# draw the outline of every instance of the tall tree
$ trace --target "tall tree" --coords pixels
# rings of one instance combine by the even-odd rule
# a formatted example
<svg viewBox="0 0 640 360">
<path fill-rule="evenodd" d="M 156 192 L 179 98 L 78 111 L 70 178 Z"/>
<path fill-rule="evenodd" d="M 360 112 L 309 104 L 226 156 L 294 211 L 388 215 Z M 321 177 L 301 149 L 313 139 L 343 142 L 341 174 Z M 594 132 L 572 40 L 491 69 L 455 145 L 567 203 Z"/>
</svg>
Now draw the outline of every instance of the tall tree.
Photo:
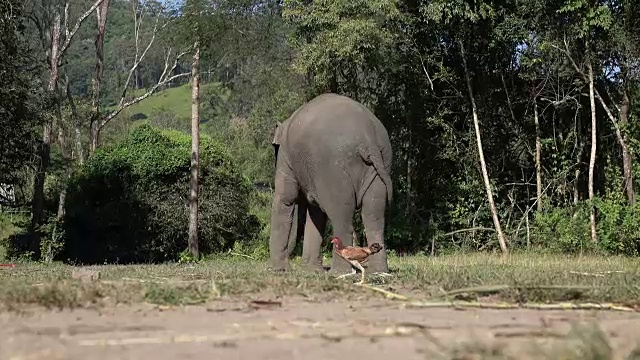
<svg viewBox="0 0 640 360">
<path fill-rule="evenodd" d="M 190 211 L 189 220 L 189 232 L 188 245 L 189 251 L 194 258 L 199 258 L 198 231 L 198 211 L 199 189 L 198 173 L 199 151 L 199 139 L 200 135 L 199 131 L 200 115 L 200 45 L 196 39 L 194 46 L 194 51 L 192 63 L 192 81 L 191 79 L 192 93 L 191 99 L 192 103 L 191 124 L 191 142 L 192 146 L 191 151 L 190 191 L 189 202 Z"/>
<path fill-rule="evenodd" d="M 47 89 L 49 96 L 53 99 L 58 99 L 57 88 L 59 77 L 59 71 L 63 57 L 70 46 L 72 41 L 85 19 L 101 4 L 103 0 L 96 0 L 91 7 L 78 18 L 73 28 L 68 28 L 69 18 L 68 13 L 69 3 L 66 3 L 64 7 L 64 33 L 62 33 L 62 9 L 57 4 L 53 4 L 42 16 L 48 16 L 52 18 L 50 33 L 47 46 L 48 50 L 49 70 L 49 79 Z M 43 221 L 44 201 L 44 186 L 46 174 L 50 163 L 50 152 L 52 140 L 52 131 L 54 124 L 54 118 L 50 115 L 44 122 L 42 140 L 39 151 L 39 158 L 34 183 L 32 206 L 32 217 L 33 241 L 31 245 L 31 249 L 36 255 L 40 253 L 41 226 Z"/>
<path fill-rule="evenodd" d="M 467 63 L 464 45 L 461 39 L 459 43 L 467 87 L 468 94 L 472 108 L 472 112 L 480 165 L 488 200 L 495 229 L 497 234 L 500 247 L 503 255 L 508 255 L 509 251 L 506 245 L 506 241 L 499 218 L 495 204 L 493 194 L 485 160 L 478 118 L 478 112 L 475 100 Z"/>
<path fill-rule="evenodd" d="M 104 44 L 106 29 L 109 6 L 109 0 L 103 0 L 103 2 L 96 10 L 97 29 L 94 43 L 96 52 L 96 63 L 94 76 L 92 80 L 92 118 L 90 122 L 90 152 L 94 152 L 98 145 L 98 129 L 100 113 L 100 88 L 104 73 Z M 137 17 L 134 13 L 134 17 L 137 18 Z"/>
<path fill-rule="evenodd" d="M 193 41 L 193 53 L 191 65 L 191 159 L 189 199 L 189 211 L 188 248 L 191 256 L 198 260 L 199 256 L 199 224 L 198 220 L 199 188 L 199 149 L 200 127 L 200 74 L 201 40 L 202 34 L 200 33 L 202 22 L 207 20 L 202 18 L 208 13 L 207 9 L 208 5 L 205 1 L 197 0 L 189 0 L 185 5 L 185 19 L 189 25 L 185 36 Z"/>
<path fill-rule="evenodd" d="M 25 165 L 31 165 L 37 145 L 37 135 L 36 130 L 41 118 L 40 109 L 41 92 L 37 90 L 42 86 L 37 81 L 36 76 L 40 69 L 34 58 L 30 56 L 30 50 L 25 37 L 26 29 L 24 25 L 26 15 L 21 0 L 0 0 L 0 75 L 0 140 L 0 205 L 13 205 L 15 199 L 7 194 L 10 187 L 19 186 L 23 181 Z"/>
</svg>

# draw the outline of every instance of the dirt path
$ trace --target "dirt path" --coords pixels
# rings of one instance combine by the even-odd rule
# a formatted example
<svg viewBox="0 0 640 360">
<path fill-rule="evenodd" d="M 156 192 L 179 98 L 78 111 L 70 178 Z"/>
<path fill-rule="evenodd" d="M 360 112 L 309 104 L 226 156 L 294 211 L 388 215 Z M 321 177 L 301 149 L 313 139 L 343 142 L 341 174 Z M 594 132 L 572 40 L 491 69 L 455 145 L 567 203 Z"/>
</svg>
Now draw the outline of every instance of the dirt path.
<svg viewBox="0 0 640 360">
<path fill-rule="evenodd" d="M 149 305 L 106 309 L 53 312 L 37 311 L 28 315 L 0 314 L 0 359 L 189 359 L 193 358 L 238 359 L 346 359 L 348 354 L 361 359 L 418 359 L 435 358 L 424 353 L 429 349 L 436 349 L 433 338 L 451 348 L 456 341 L 469 341 L 476 339 L 485 343 L 509 342 L 509 351 L 522 352 L 534 337 L 541 341 L 559 341 L 569 330 L 572 321 L 596 321 L 606 333 L 618 359 L 629 353 L 637 344 L 638 337 L 631 335 L 640 331 L 640 314 L 606 312 L 511 310 L 470 310 L 402 308 L 400 303 L 385 300 L 361 302 L 307 302 L 302 299 L 284 299 L 280 306 L 252 307 L 241 301 L 222 301 L 202 306 L 164 309 Z"/>
</svg>

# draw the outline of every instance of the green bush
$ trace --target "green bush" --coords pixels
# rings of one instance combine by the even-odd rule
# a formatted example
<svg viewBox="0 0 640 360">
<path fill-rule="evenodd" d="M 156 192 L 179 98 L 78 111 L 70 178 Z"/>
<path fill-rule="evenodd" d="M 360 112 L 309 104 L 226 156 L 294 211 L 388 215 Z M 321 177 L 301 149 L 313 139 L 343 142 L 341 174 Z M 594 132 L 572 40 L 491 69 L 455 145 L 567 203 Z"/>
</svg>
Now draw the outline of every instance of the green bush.
<svg viewBox="0 0 640 360">
<path fill-rule="evenodd" d="M 640 204 L 635 203 L 635 206 L 629 206 L 620 198 L 606 198 L 604 199 L 596 198 L 594 202 L 597 210 L 598 217 L 598 221 L 597 225 L 599 246 L 608 253 L 615 254 L 635 256 L 640 255 Z"/>
<path fill-rule="evenodd" d="M 141 125 L 125 140 L 108 147 L 98 149 L 83 167 L 75 173 L 69 183 L 64 227 L 65 245 L 58 257 L 64 260 L 85 263 L 110 262 L 152 262 L 176 260 L 187 246 L 188 231 L 190 160 L 190 137 L 177 131 L 156 129 L 148 125 Z M 237 241 L 252 241 L 261 229 L 256 217 L 249 214 L 249 202 L 252 190 L 247 180 L 240 175 L 223 145 L 203 135 L 200 144 L 200 181 L 199 228 L 201 253 L 205 254 L 227 250 L 233 247 Z"/>
<path fill-rule="evenodd" d="M 593 199 L 596 208 L 598 243 L 594 245 L 591 241 L 588 202 L 581 202 L 576 208 L 551 208 L 536 214 L 532 223 L 532 237 L 535 245 L 546 249 L 555 250 L 567 253 L 577 253 L 583 251 L 599 251 L 614 255 L 623 255 L 636 256 L 640 254 L 640 203 L 630 207 L 622 199 L 605 197 Z"/>
<path fill-rule="evenodd" d="M 531 230 L 532 246 L 539 248 L 566 253 L 578 253 L 584 251 L 594 250 L 590 239 L 589 210 L 585 203 L 581 203 L 575 208 L 549 207 L 543 211 L 536 213 L 531 225 Z"/>
</svg>

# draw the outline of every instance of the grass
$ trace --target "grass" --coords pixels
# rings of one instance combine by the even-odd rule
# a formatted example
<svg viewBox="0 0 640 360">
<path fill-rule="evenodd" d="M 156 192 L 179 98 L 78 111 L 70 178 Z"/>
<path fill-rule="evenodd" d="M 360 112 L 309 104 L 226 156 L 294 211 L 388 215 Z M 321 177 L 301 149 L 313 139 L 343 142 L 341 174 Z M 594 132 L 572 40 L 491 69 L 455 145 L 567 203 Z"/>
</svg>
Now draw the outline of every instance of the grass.
<svg viewBox="0 0 640 360">
<path fill-rule="evenodd" d="M 156 110 L 163 109 L 169 109 L 175 114 L 177 118 L 183 118 L 190 119 L 191 115 L 191 87 L 190 82 L 186 84 L 156 92 L 147 98 L 134 105 L 127 108 L 125 112 L 131 115 L 138 114 L 142 114 L 148 117 Z M 202 85 L 201 91 L 204 93 L 207 89 L 217 85 L 214 83 L 207 83 Z M 140 95 L 147 90 L 138 90 L 134 95 Z M 109 111 L 114 110 L 116 106 L 114 105 L 106 109 Z"/>
<path fill-rule="evenodd" d="M 17 263 L 15 268 L 0 268 L 0 309 L 20 311 L 29 306 L 39 306 L 49 309 L 64 309 L 144 302 L 163 305 L 200 304 L 226 298 L 237 301 L 254 299 L 259 295 L 288 296 L 304 296 L 309 301 L 379 297 L 380 293 L 352 284 L 358 279 L 337 280 L 326 274 L 314 274 L 300 271 L 300 258 L 292 260 L 293 271 L 286 273 L 268 273 L 266 262 L 238 256 L 225 255 L 196 264 L 129 265 L 106 265 L 77 268 L 61 264 Z M 424 256 L 390 257 L 390 267 L 395 276 L 382 282 L 375 277 L 369 277 L 368 282 L 388 291 L 423 300 L 438 298 L 490 302 L 612 302 L 634 307 L 640 303 L 640 259 L 619 257 L 583 257 L 516 253 L 507 259 L 487 254 L 448 255 L 432 258 Z M 574 324 L 570 332 L 553 341 L 535 340 L 534 336 L 521 338 L 522 346 L 507 346 L 513 339 L 507 338 L 489 342 L 469 339 L 453 344 L 441 344 L 434 347 L 432 340 L 426 339 L 425 358 L 454 360 L 471 359 L 594 359 L 612 359 L 614 351 L 605 334 L 596 324 Z M 99 280 L 84 280 L 73 275 L 79 272 L 90 274 L 99 273 Z M 640 359 L 640 346 L 625 359 Z"/>
<path fill-rule="evenodd" d="M 171 305 L 204 303 L 222 297 L 242 298 L 265 292 L 278 296 L 302 296 L 312 299 L 363 296 L 379 297 L 380 294 L 353 284 L 357 278 L 338 280 L 327 274 L 313 274 L 299 270 L 299 258 L 293 261 L 293 271 L 286 273 L 270 273 L 265 262 L 234 256 L 225 256 L 197 264 L 129 265 L 112 265 L 92 266 L 86 268 L 100 273 L 99 281 L 85 281 L 72 277 L 74 267 L 58 264 L 48 265 L 32 263 L 17 264 L 15 268 L 0 268 L 0 305 L 8 310 L 27 305 L 35 305 L 60 309 L 122 303 L 146 302 Z M 423 300 L 436 298 L 450 300 L 529 302 L 609 302 L 634 307 L 640 303 L 640 263 L 638 259 L 615 257 L 577 257 L 529 254 L 514 254 L 508 259 L 486 254 L 452 255 L 432 258 L 424 256 L 390 257 L 390 267 L 395 276 L 384 280 L 368 276 L 368 282 L 386 290 Z M 462 291 L 454 290 L 473 287 Z"/>
</svg>

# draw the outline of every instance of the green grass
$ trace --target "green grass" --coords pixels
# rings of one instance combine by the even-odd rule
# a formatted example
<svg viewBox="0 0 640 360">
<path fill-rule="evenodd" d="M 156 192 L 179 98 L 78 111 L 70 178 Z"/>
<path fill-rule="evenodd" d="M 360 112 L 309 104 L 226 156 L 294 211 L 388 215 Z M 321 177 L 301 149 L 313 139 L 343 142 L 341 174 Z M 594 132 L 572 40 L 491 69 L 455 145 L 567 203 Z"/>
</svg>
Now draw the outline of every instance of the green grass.
<svg viewBox="0 0 640 360">
<path fill-rule="evenodd" d="M 212 301 L 220 297 L 248 297 L 262 292 L 280 296 L 303 296 L 309 299 L 368 297 L 380 297 L 379 293 L 354 285 L 358 276 L 339 281 L 327 274 L 307 273 L 299 269 L 299 258 L 293 261 L 293 271 L 286 273 L 269 273 L 266 261 L 256 261 L 236 256 L 226 256 L 193 265 L 174 264 L 154 265 L 107 265 L 87 267 L 100 273 L 100 280 L 83 282 L 72 278 L 73 267 L 60 264 L 47 265 L 31 263 L 19 264 L 14 268 L 0 268 L 0 304 L 5 308 L 15 308 L 24 305 L 40 305 L 49 308 L 69 308 L 118 303 L 148 302 L 162 304 L 193 304 Z M 423 256 L 390 258 L 390 267 L 395 276 L 385 280 L 372 276 L 367 278 L 369 283 L 393 292 L 424 300 L 444 297 L 449 300 L 469 300 L 523 302 L 610 302 L 634 307 L 640 303 L 640 263 L 637 259 L 617 257 L 579 257 L 526 254 L 515 254 L 506 260 L 486 254 L 444 256 L 433 258 Z M 443 296 L 452 290 L 489 285 L 508 285 L 507 287 L 490 289 L 483 288 L 464 291 L 452 296 Z"/>
<path fill-rule="evenodd" d="M 183 118 L 190 119 L 191 115 L 191 85 L 188 83 L 182 85 L 157 92 L 136 104 L 129 107 L 123 113 L 127 116 L 132 116 L 138 114 L 142 114 L 149 118 L 155 110 L 166 109 L 170 110 L 175 114 L 177 118 Z M 201 91 L 203 93 L 208 89 L 217 85 L 214 83 L 202 84 Z M 132 95 L 140 95 L 147 90 L 139 90 Z M 107 108 L 108 111 L 115 109 L 116 105 Z"/>
</svg>

